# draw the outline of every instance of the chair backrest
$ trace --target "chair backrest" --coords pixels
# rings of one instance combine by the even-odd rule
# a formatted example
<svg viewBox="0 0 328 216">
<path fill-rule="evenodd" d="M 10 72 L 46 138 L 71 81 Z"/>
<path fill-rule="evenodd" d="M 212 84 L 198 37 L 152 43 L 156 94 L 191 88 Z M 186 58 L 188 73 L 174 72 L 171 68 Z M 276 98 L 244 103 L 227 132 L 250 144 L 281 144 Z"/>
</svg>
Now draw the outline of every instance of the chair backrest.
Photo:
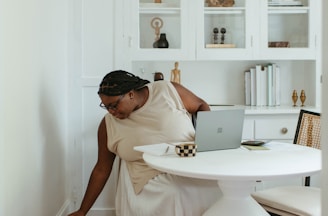
<svg viewBox="0 0 328 216">
<path fill-rule="evenodd" d="M 320 140 L 321 123 L 320 122 L 320 113 L 318 113 L 301 109 L 300 112 L 298 122 L 294 139 L 294 144 L 297 144 L 311 147 L 319 149 L 321 149 Z M 310 186 L 310 176 L 306 176 L 304 182 L 305 180 L 304 185 L 306 186 Z"/>
<path fill-rule="evenodd" d="M 300 112 L 298 122 L 294 139 L 294 144 L 297 144 L 311 147 L 319 149 L 321 148 L 320 141 L 320 134 L 321 128 L 320 117 L 320 113 L 318 113 L 306 110 L 301 109 Z"/>
</svg>

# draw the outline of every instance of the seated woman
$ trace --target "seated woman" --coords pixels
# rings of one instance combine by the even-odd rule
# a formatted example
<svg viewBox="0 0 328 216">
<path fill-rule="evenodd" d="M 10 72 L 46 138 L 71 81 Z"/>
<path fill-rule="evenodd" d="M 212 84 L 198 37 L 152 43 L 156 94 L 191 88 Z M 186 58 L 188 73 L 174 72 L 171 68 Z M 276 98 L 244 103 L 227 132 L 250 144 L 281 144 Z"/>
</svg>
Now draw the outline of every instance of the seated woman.
<svg viewBox="0 0 328 216">
<path fill-rule="evenodd" d="M 116 216 L 148 216 L 153 215 L 174 216 L 199 216 L 218 199 L 220 192 L 216 181 L 195 179 L 177 176 L 161 172 L 150 167 L 144 162 L 141 152 L 134 151 L 132 147 L 143 145 L 167 142 L 193 141 L 195 132 L 190 116 L 202 110 L 209 110 L 208 104 L 180 84 L 167 81 L 159 81 L 151 83 L 128 72 L 119 70 L 109 73 L 103 78 L 98 91 L 101 101 L 100 106 L 108 111 L 100 123 L 98 130 L 98 159 L 92 172 L 80 209 L 69 216 L 85 216 L 101 192 L 112 170 L 112 166 L 116 155 L 121 159 L 118 187 L 116 193 Z"/>
</svg>

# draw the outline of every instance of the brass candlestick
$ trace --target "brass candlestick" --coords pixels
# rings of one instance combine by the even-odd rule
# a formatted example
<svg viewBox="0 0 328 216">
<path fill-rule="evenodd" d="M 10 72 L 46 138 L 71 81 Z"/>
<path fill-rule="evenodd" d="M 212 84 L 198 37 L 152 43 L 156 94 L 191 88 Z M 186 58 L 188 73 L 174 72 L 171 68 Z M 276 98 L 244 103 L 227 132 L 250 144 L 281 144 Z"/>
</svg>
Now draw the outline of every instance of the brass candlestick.
<svg viewBox="0 0 328 216">
<path fill-rule="evenodd" d="M 301 104 L 302 102 L 301 107 L 305 106 L 304 105 L 304 103 L 306 99 L 305 91 L 303 90 L 301 90 L 300 98 Z"/>
<path fill-rule="evenodd" d="M 292 98 L 293 102 L 293 106 L 296 107 L 296 103 L 298 99 L 297 91 L 295 90 L 293 90 Z"/>
</svg>

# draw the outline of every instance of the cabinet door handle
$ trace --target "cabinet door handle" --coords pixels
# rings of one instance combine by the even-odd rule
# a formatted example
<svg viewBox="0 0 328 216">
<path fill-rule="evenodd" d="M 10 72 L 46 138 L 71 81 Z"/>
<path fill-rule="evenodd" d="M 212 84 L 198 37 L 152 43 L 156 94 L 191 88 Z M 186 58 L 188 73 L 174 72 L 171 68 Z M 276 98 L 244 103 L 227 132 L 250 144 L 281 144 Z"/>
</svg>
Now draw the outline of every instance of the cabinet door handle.
<svg viewBox="0 0 328 216">
<path fill-rule="evenodd" d="M 285 127 L 281 129 L 281 133 L 284 134 L 286 134 L 288 131 L 289 130 Z"/>
</svg>

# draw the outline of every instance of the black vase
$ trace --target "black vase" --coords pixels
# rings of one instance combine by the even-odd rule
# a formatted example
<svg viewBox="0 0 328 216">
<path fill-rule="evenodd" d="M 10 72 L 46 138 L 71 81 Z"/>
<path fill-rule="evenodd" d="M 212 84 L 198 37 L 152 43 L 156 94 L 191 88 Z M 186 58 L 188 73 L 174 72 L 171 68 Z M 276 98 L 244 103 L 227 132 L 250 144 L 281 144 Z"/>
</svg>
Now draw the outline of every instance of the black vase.
<svg viewBox="0 0 328 216">
<path fill-rule="evenodd" d="M 169 44 L 166 38 L 166 34 L 165 33 L 161 33 L 160 36 L 159 40 L 157 42 L 157 47 L 160 48 L 168 48 L 169 46 Z"/>
<path fill-rule="evenodd" d="M 158 48 L 158 40 L 156 40 L 153 44 L 153 48 Z"/>
</svg>

